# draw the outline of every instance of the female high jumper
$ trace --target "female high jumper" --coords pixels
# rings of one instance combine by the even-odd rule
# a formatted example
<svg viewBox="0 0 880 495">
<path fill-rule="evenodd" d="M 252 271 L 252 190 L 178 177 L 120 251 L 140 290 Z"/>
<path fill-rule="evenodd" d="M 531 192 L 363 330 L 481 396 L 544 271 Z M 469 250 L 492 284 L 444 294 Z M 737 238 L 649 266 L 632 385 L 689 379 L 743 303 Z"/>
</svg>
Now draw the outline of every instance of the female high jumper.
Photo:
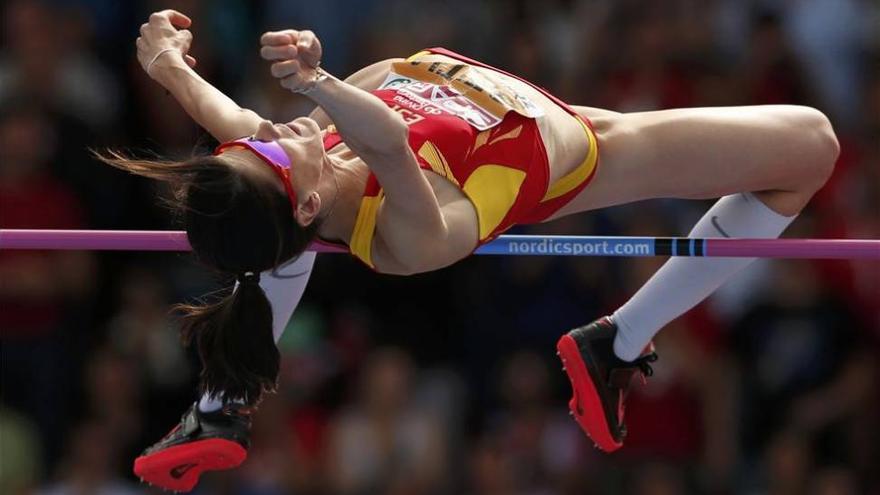
<svg viewBox="0 0 880 495">
<path fill-rule="evenodd" d="M 313 241 L 342 245 L 376 272 L 405 275 L 439 269 L 455 263 L 514 225 L 544 222 L 580 212 L 652 198 L 719 199 L 689 233 L 691 237 L 778 238 L 831 174 L 840 148 L 828 119 L 816 109 L 794 106 L 768 106 L 682 109 L 624 114 L 589 107 L 569 105 L 521 78 L 438 47 L 405 58 L 385 60 L 363 68 L 343 81 L 321 69 L 322 47 L 313 32 L 290 30 L 264 33 L 260 55 L 271 63 L 271 74 L 288 90 L 309 97 L 317 109 L 286 123 L 273 123 L 240 106 L 197 75 L 190 54 L 190 18 L 169 9 L 151 15 L 136 43 L 138 59 L 146 73 L 170 92 L 189 115 L 221 143 L 213 154 L 176 162 L 134 160 L 115 153 L 102 158 L 116 167 L 171 184 L 196 258 L 214 269 L 236 276 L 237 284 L 223 300 L 207 305 L 183 306 L 183 333 L 196 343 L 202 360 L 201 399 L 185 413 L 179 425 L 136 460 L 134 470 L 143 480 L 173 490 L 191 490 L 203 471 L 233 468 L 244 460 L 249 443 L 250 412 L 263 393 L 274 389 L 280 363 L 276 343 L 304 290 L 316 255 L 303 251 Z M 610 452 L 622 446 L 624 399 L 633 377 L 651 375 L 652 337 L 665 325 L 700 302 L 753 259 L 672 258 L 619 310 L 562 336 L 556 345 L 574 390 L 569 406 L 580 427 L 600 449 Z"/>
</svg>

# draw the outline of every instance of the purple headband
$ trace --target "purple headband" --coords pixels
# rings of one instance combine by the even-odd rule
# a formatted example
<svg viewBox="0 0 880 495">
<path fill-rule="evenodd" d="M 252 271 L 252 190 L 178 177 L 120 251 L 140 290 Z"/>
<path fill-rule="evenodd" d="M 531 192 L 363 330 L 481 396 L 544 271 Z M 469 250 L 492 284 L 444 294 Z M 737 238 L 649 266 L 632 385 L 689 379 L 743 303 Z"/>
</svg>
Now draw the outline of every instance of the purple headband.
<svg viewBox="0 0 880 495">
<path fill-rule="evenodd" d="M 290 201 L 294 218 L 296 217 L 296 210 L 298 202 L 296 193 L 292 186 L 291 179 L 292 176 L 290 160 L 287 154 L 279 144 L 275 141 L 261 141 L 251 137 L 246 137 L 223 143 L 218 146 L 214 152 L 215 156 L 230 148 L 242 148 L 250 151 L 258 157 L 265 163 L 270 166 L 277 176 L 281 179 L 287 195 Z"/>
</svg>

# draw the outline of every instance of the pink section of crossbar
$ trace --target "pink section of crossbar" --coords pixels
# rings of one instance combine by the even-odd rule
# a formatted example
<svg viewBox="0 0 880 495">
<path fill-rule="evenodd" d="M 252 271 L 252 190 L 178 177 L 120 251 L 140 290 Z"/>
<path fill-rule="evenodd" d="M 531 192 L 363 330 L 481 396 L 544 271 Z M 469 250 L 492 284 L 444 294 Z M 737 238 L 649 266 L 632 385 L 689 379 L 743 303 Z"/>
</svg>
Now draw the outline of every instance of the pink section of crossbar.
<svg viewBox="0 0 880 495">
<path fill-rule="evenodd" d="M 0 229 L 0 249 L 77 250 L 174 251 L 191 251 L 185 232 L 175 231 L 132 231 L 118 230 L 110 231 L 88 230 L 6 230 Z M 308 249 L 319 252 L 346 252 L 342 248 L 314 242 Z"/>
<path fill-rule="evenodd" d="M 706 239 L 705 255 L 709 257 L 741 257 L 778 258 L 828 258 L 851 259 L 880 259 L 880 242 L 872 240 L 823 239 L 712 239 Z"/>
</svg>

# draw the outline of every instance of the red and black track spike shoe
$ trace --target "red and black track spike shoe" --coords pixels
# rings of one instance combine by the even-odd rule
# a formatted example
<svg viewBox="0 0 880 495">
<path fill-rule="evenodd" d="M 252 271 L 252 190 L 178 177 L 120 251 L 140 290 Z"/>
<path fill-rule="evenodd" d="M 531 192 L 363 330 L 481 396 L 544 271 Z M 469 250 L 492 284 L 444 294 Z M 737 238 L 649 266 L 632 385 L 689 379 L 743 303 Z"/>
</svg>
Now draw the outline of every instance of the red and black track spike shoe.
<svg viewBox="0 0 880 495">
<path fill-rule="evenodd" d="M 624 420 L 624 408 L 625 400 L 633 378 L 638 375 L 644 382 L 645 377 L 652 376 L 653 371 L 649 363 L 656 361 L 657 357 L 652 344 L 636 361 L 628 362 L 618 359 L 613 350 L 613 343 L 618 328 L 608 316 L 594 322 L 572 330 L 560 338 L 557 344 L 557 352 L 563 363 L 563 368 L 571 381 L 573 396 L 569 403 L 570 412 L 582 429 L 593 441 L 598 448 L 606 452 L 612 452 L 620 448 L 626 435 Z"/>
<path fill-rule="evenodd" d="M 189 491 L 194 488 L 203 472 L 235 468 L 246 459 L 251 425 L 250 412 L 245 406 L 228 405 L 221 410 L 207 413 L 199 411 L 197 402 L 183 416 L 179 424 L 160 441 L 146 449 L 134 462 L 134 472 L 143 482 L 173 491 Z"/>
</svg>

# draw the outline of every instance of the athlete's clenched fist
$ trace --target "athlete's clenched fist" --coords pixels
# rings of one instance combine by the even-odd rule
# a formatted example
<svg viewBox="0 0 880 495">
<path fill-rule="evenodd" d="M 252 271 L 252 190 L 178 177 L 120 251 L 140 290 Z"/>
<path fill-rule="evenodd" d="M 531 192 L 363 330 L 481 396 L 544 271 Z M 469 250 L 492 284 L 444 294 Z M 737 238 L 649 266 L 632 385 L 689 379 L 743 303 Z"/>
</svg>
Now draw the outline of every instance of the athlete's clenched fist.
<svg viewBox="0 0 880 495">
<path fill-rule="evenodd" d="M 276 32 L 267 32 L 261 36 L 261 55 L 264 59 L 275 62 L 271 65 L 271 72 L 274 77 L 279 79 L 281 86 L 294 92 L 307 92 L 315 85 L 319 75 L 319 67 L 322 55 L 322 50 L 320 42 L 313 32 L 307 30 L 299 31 L 290 29 Z"/>
</svg>

